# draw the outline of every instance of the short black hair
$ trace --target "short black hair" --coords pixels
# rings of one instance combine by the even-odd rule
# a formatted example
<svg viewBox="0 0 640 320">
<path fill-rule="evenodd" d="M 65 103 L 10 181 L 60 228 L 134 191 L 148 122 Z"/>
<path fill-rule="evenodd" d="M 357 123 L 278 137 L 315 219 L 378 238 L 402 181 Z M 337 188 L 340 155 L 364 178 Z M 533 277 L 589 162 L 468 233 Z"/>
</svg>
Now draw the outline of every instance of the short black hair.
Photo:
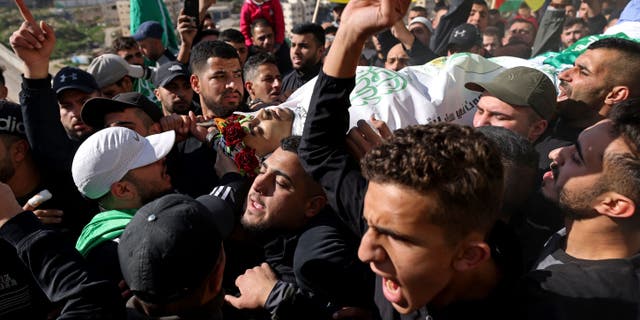
<svg viewBox="0 0 640 320">
<path fill-rule="evenodd" d="M 268 64 L 274 64 L 277 68 L 277 62 L 274 56 L 268 53 L 260 52 L 249 57 L 245 63 L 244 68 L 243 76 L 245 81 L 253 81 L 256 75 L 258 69 L 261 65 Z"/>
<path fill-rule="evenodd" d="M 113 40 L 111 49 L 112 49 L 114 53 L 121 50 L 127 50 L 138 47 L 138 43 L 131 37 L 130 37 L 120 36 L 122 37 L 118 37 Z"/>
<path fill-rule="evenodd" d="M 473 0 L 472 3 L 472 4 L 476 4 L 484 6 L 488 8 L 488 6 L 486 2 L 487 1 L 481 0 Z"/>
<path fill-rule="evenodd" d="M 640 71 L 640 43 L 630 40 L 614 37 L 609 37 L 597 41 L 588 46 L 587 50 L 605 49 L 617 52 L 619 56 L 612 60 L 607 66 L 610 75 L 606 82 L 611 86 L 623 85 L 629 87 L 629 98 L 635 98 L 640 97 L 640 77 L 637 76 Z"/>
<path fill-rule="evenodd" d="M 336 34 L 338 29 L 337 27 L 333 25 L 329 25 L 324 29 L 325 33 L 325 38 L 326 36 L 326 35 L 331 34 L 335 35 Z"/>
<path fill-rule="evenodd" d="M 503 164 L 510 163 L 517 165 L 519 167 L 524 167 L 534 169 L 534 170 L 538 168 L 539 155 L 530 142 L 524 137 L 510 130 L 503 127 L 493 126 L 484 126 L 476 128 L 476 130 L 482 133 L 495 143 L 500 152 Z"/>
<path fill-rule="evenodd" d="M 320 25 L 313 23 L 303 23 L 294 26 L 291 31 L 292 34 L 300 35 L 309 34 L 313 34 L 314 38 L 319 46 L 324 46 L 325 40 L 326 39 L 325 35 L 325 31 Z"/>
<path fill-rule="evenodd" d="M 285 151 L 292 152 L 298 155 L 298 150 L 301 140 L 301 136 L 295 135 L 291 135 L 291 136 L 283 138 L 280 143 L 280 147 Z"/>
<path fill-rule="evenodd" d="M 565 30 L 577 24 L 581 24 L 584 27 L 588 29 L 588 25 L 586 21 L 585 21 L 581 18 L 568 18 L 564 21 L 562 30 Z"/>
<path fill-rule="evenodd" d="M 265 27 L 267 26 L 272 28 L 273 30 L 273 25 L 270 24 L 267 20 L 263 18 L 259 18 L 254 21 L 253 22 L 251 25 L 251 30 L 250 28 L 251 34 L 252 36 L 255 28 L 260 27 Z"/>
<path fill-rule="evenodd" d="M 245 38 L 243 34 L 238 30 L 236 29 L 231 28 L 224 30 L 220 33 L 219 38 L 219 40 L 227 42 L 241 43 L 245 43 Z"/>
<path fill-rule="evenodd" d="M 235 48 L 228 44 L 222 41 L 217 40 L 215 41 L 207 41 L 201 42 L 194 46 L 191 52 L 190 63 L 190 68 L 193 73 L 199 73 L 205 66 L 209 58 L 215 57 L 225 59 L 236 59 L 240 62 L 239 56 Z"/>
<path fill-rule="evenodd" d="M 484 36 L 493 36 L 499 38 L 497 39 L 502 39 L 504 36 L 504 31 L 497 27 L 493 26 L 487 26 L 482 34 Z"/>
<path fill-rule="evenodd" d="M 421 6 L 415 6 L 411 8 L 410 11 L 422 12 L 426 13 L 427 11 L 425 7 Z"/>
<path fill-rule="evenodd" d="M 220 33 L 220 31 L 216 29 L 207 29 L 203 30 L 199 30 L 196 35 L 196 36 L 193 41 L 194 46 L 196 44 L 197 44 L 202 41 L 202 39 L 206 36 L 213 35 L 219 37 Z"/>
<path fill-rule="evenodd" d="M 635 153 L 640 153 L 640 98 L 633 98 L 621 102 L 614 105 L 611 110 L 608 117 L 612 120 L 615 132 L 618 135 L 622 135 L 625 139 L 626 143 L 631 146 Z"/>
</svg>

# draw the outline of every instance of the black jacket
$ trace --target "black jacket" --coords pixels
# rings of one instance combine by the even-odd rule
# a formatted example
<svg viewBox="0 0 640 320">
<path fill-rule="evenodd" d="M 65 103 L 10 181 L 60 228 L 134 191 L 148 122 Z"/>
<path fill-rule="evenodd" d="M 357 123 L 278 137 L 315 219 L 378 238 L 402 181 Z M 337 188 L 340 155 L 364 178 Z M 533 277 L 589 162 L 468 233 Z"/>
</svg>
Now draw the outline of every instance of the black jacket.
<svg viewBox="0 0 640 320">
<path fill-rule="evenodd" d="M 64 307 L 58 319 L 122 319 L 124 315 L 124 310 L 118 289 L 107 281 L 98 278 L 89 272 L 83 259 L 73 246 L 64 240 L 58 232 L 46 229 L 32 212 L 24 212 L 9 220 L 0 230 L 0 238 L 12 247 L 15 251 L 14 255 L 22 262 L 22 272 L 28 272 L 32 277 L 23 293 L 33 292 L 38 294 L 39 289 L 32 287 L 34 282 L 52 303 L 63 303 Z M 25 306 L 11 313 L 0 314 L 1 319 L 46 319 L 47 307 L 40 304 L 34 299 L 32 304 Z M 16 260 L 9 256 L 3 256 L 3 265 L 8 261 Z M 3 296 L 2 300 L 8 302 L 11 298 Z M 15 293 L 12 298 L 20 298 Z"/>
<path fill-rule="evenodd" d="M 367 189 L 367 182 L 358 169 L 346 150 L 345 137 L 349 123 L 349 95 L 355 85 L 355 78 L 342 79 L 330 77 L 320 72 L 312 95 L 304 131 L 299 150 L 301 162 L 305 168 L 323 187 L 327 195 L 330 205 L 353 232 L 361 238 L 367 227 L 363 218 L 364 195 Z M 501 282 L 488 297 L 472 301 L 462 301 L 435 311 L 435 315 L 428 315 L 436 319 L 457 319 L 482 318 L 491 314 L 493 319 L 509 319 L 516 306 L 512 299 L 513 281 L 520 271 L 518 267 L 521 258 L 518 254 L 517 242 L 513 241 L 514 237 L 503 224 L 497 223 L 492 232 L 487 235 L 489 244 L 492 248 L 492 256 L 498 265 L 505 266 Z M 428 310 L 422 308 L 408 315 L 399 315 L 382 295 L 381 278 L 376 280 L 375 301 L 380 316 L 384 319 L 425 319 Z M 505 305 L 500 309 L 495 307 Z"/>
<path fill-rule="evenodd" d="M 77 189 L 72 178 L 71 167 L 74 155 L 81 142 L 69 139 L 60 121 L 59 109 L 56 95 L 51 86 L 51 77 L 44 79 L 29 79 L 23 78 L 22 87 L 20 94 L 20 101 L 25 128 L 32 154 L 43 180 L 43 184 L 51 188 L 51 193 L 58 203 L 65 204 L 58 209 L 65 211 L 60 228 L 70 231 L 70 238 L 76 239 L 83 227 L 98 210 L 98 204 L 83 197 Z"/>
</svg>

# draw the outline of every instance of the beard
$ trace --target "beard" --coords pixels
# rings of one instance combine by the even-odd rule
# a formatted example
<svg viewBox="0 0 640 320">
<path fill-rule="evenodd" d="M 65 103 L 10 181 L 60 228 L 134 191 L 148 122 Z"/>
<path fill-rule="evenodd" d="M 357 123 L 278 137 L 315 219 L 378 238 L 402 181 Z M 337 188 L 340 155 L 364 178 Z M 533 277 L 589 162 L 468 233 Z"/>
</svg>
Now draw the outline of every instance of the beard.
<svg viewBox="0 0 640 320">
<path fill-rule="evenodd" d="M 1 160 L 0 161 L 0 182 L 5 183 L 15 175 L 15 169 L 11 162 L 10 158 L 8 157 L 7 157 Z"/>
<path fill-rule="evenodd" d="M 216 117 L 225 118 L 231 116 L 233 112 L 238 111 L 240 103 L 234 106 L 224 106 L 219 103 L 212 98 L 207 96 L 201 95 L 201 97 L 204 103 L 201 107 L 206 108 L 212 111 Z M 242 97 L 243 97 L 242 93 L 238 92 L 240 96 L 240 101 L 242 101 Z"/>
<path fill-rule="evenodd" d="M 562 190 L 559 195 L 559 205 L 566 218 L 575 221 L 591 219 L 599 216 L 599 215 L 592 205 L 593 200 L 602 193 L 597 185 L 588 190 L 583 190 L 580 192 L 574 192 Z"/>
</svg>

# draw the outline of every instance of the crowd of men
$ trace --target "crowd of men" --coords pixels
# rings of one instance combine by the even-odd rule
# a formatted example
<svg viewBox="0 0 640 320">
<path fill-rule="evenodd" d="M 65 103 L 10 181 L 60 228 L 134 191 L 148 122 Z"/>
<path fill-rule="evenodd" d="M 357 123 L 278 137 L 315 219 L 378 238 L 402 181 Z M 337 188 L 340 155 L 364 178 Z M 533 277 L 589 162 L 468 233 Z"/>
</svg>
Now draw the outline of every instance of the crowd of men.
<svg viewBox="0 0 640 320">
<path fill-rule="evenodd" d="M 6 100 L 5 78 L 0 78 L 0 319 L 561 319 L 640 319 L 640 217 L 634 213 L 640 204 L 640 77 L 640 43 L 614 36 L 592 42 L 572 67 L 560 71 L 558 89 L 544 72 L 528 67 L 507 68 L 490 81 L 465 83 L 465 88 L 480 94 L 472 126 L 444 123 L 411 126 L 391 132 L 384 122 L 372 119 L 349 129 L 349 101 L 358 65 L 377 66 L 396 71 L 440 57 L 464 52 L 489 57 L 505 55 L 527 58 L 544 52 L 562 50 L 586 35 L 601 33 L 627 3 L 553 0 L 535 16 L 525 3 L 508 22 L 482 0 L 439 2 L 433 10 L 411 5 L 409 0 L 351 0 L 348 5 L 333 5 L 333 21 L 325 24 L 304 23 L 294 27 L 284 45 L 276 45 L 274 29 L 267 19 L 255 19 L 250 26 L 250 42 L 238 29 L 218 30 L 204 7 L 199 17 L 179 16 L 176 30 L 164 30 L 157 21 L 143 22 L 132 37 L 120 37 L 85 70 L 69 66 L 50 76 L 50 57 L 56 45 L 55 30 L 47 23 L 24 22 L 9 38 L 14 53 L 24 63 L 19 104 Z M 254 175 L 228 153 L 214 125 L 237 113 L 256 112 L 243 121 L 244 143 L 260 161 Z M 305 121 L 296 110 L 273 107 L 317 76 Z M 176 31 L 182 40 L 177 54 L 162 44 L 162 33 Z M 255 6 L 274 0 L 246 0 Z"/>
</svg>

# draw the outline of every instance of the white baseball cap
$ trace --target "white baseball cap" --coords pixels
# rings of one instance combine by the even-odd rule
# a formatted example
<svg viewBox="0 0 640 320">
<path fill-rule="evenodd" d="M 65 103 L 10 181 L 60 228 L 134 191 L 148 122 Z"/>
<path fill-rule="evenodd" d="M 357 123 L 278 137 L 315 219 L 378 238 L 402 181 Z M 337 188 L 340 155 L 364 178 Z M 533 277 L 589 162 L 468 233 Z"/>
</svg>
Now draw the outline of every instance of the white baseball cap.
<svg viewBox="0 0 640 320">
<path fill-rule="evenodd" d="M 118 55 L 107 53 L 99 56 L 92 61 L 87 70 L 94 77 L 100 88 L 102 88 L 115 83 L 127 75 L 134 78 L 142 78 L 146 72 L 142 66 L 128 64 L 126 60 Z"/>
<path fill-rule="evenodd" d="M 111 127 L 100 130 L 85 140 L 78 149 L 74 157 L 72 165 L 72 176 L 79 191 L 85 196 L 91 199 L 98 199 L 109 192 L 112 184 L 121 180 L 130 170 L 145 166 L 164 158 L 171 150 L 175 141 L 175 131 L 169 131 L 144 137 L 130 129 L 122 127 Z"/>
<path fill-rule="evenodd" d="M 433 30 L 432 22 L 427 18 L 420 16 L 416 17 L 414 17 L 409 23 L 407 27 L 407 28 L 413 24 L 418 23 L 420 23 L 424 25 L 431 33 L 432 35 L 434 32 L 434 28 Z"/>
</svg>

